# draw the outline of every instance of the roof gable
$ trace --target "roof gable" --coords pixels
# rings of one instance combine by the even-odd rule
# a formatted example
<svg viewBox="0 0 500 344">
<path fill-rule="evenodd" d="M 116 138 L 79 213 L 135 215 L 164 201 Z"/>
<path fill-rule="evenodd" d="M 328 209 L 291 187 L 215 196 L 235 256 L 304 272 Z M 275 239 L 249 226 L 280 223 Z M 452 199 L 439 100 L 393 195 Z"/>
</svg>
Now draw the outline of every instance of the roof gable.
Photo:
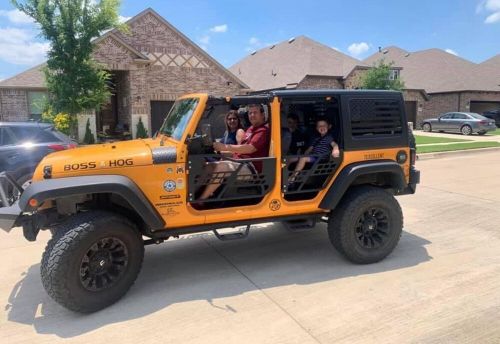
<svg viewBox="0 0 500 344">
<path fill-rule="evenodd" d="M 383 58 L 387 62 L 394 62 L 395 66 L 402 67 L 401 74 L 401 78 L 404 82 L 407 89 L 423 89 L 430 93 L 449 92 L 466 90 L 489 91 L 500 91 L 500 71 L 496 77 L 494 73 L 488 72 L 476 64 L 462 58 L 446 52 L 440 49 L 430 49 L 413 52 L 408 52 L 396 47 L 388 47 L 373 55 L 363 61 L 372 64 Z"/>
<path fill-rule="evenodd" d="M 16 75 L 10 78 L 4 80 L 0 82 L 0 88 L 14 88 L 37 89 L 46 89 L 45 76 L 43 70 L 47 63 L 43 63 L 38 65 Z"/>
<path fill-rule="evenodd" d="M 268 47 L 259 50 L 251 54 L 228 69 L 256 90 L 282 88 L 289 84 L 299 83 L 307 75 L 313 75 L 335 77 L 343 78 L 349 74 L 355 66 L 365 64 L 332 48 L 328 47 L 305 36 L 299 36 L 299 37 Z"/>
</svg>

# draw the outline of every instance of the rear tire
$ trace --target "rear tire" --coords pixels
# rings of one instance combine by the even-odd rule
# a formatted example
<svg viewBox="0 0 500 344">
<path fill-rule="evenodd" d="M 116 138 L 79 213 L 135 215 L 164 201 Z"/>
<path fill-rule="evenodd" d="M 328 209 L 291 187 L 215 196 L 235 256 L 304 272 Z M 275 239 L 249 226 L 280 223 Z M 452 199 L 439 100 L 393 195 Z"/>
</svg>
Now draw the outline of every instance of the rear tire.
<svg viewBox="0 0 500 344">
<path fill-rule="evenodd" d="M 423 126 L 423 131 L 426 132 L 432 132 L 432 127 L 430 123 L 424 123 Z"/>
<path fill-rule="evenodd" d="M 468 125 L 463 125 L 460 130 L 462 134 L 467 136 L 472 134 L 472 128 Z"/>
<path fill-rule="evenodd" d="M 400 205 L 392 194 L 380 188 L 369 186 L 362 186 L 351 189 L 344 197 L 340 205 L 332 213 L 329 220 L 328 229 L 329 238 L 334 247 L 350 261 L 360 264 L 368 264 L 380 261 L 392 252 L 399 241 L 402 232 L 403 222 L 403 217 Z"/>
<path fill-rule="evenodd" d="M 111 305 L 123 296 L 134 283 L 141 268 L 144 252 L 142 237 L 134 224 L 124 217 L 110 212 L 100 211 L 90 211 L 74 215 L 67 221 L 55 228 L 54 235 L 48 243 L 42 258 L 41 267 L 41 277 L 43 286 L 51 298 L 63 306 L 75 312 L 88 313 L 97 311 Z"/>
</svg>

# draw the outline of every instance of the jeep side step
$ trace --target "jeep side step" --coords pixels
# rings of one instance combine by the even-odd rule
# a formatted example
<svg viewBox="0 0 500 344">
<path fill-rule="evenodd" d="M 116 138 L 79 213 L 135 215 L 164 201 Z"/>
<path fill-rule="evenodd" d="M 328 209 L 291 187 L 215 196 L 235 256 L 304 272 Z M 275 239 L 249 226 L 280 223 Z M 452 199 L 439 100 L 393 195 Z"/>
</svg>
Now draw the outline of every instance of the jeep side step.
<svg viewBox="0 0 500 344">
<path fill-rule="evenodd" d="M 290 232 L 295 233 L 304 232 L 309 231 L 315 228 L 317 222 L 316 218 L 305 218 L 303 219 L 291 220 L 282 222 L 287 230 Z"/>
<path fill-rule="evenodd" d="M 222 234 L 217 231 L 217 229 L 214 229 L 213 232 L 214 234 L 219 240 L 224 241 L 234 240 L 243 239 L 247 237 L 248 237 L 250 228 L 251 226 L 249 223 L 244 231 L 239 231 L 231 232 L 226 234 Z"/>
</svg>

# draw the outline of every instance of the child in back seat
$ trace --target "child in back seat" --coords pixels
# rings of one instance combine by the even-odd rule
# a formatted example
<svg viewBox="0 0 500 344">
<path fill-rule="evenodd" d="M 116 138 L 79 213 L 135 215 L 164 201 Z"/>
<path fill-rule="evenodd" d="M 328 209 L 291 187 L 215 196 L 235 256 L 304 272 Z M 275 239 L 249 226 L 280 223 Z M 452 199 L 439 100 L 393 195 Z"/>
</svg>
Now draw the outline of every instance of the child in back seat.
<svg viewBox="0 0 500 344">
<path fill-rule="evenodd" d="M 294 172 L 289 179 L 289 183 L 293 183 L 300 171 L 304 169 L 306 163 L 313 163 L 322 156 L 329 154 L 330 152 L 334 158 L 339 157 L 340 153 L 338 144 L 334 140 L 330 132 L 331 125 L 326 118 L 320 118 L 316 120 L 316 129 L 319 134 L 319 136 L 315 138 L 304 153 L 306 155 L 313 155 L 299 158 L 290 159 L 290 163 L 298 161 L 294 171 Z"/>
</svg>

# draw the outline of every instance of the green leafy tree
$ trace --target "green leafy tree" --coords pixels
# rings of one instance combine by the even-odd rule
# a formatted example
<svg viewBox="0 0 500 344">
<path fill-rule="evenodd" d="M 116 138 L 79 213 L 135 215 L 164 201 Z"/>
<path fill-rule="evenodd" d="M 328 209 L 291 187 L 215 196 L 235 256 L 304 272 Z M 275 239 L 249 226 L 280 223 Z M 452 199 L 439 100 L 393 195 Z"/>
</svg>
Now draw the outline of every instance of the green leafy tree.
<svg viewBox="0 0 500 344">
<path fill-rule="evenodd" d="M 139 117 L 139 120 L 137 124 L 136 138 L 146 138 L 148 137 L 148 133 L 142 121 L 142 117 Z"/>
<path fill-rule="evenodd" d="M 90 121 L 88 118 L 86 125 L 86 129 L 84 138 L 83 142 L 86 144 L 93 144 L 95 143 L 95 139 L 90 128 Z"/>
<path fill-rule="evenodd" d="M 72 133 L 76 138 L 77 132 L 76 115 L 86 110 L 95 110 L 108 99 L 110 94 L 107 84 L 110 75 L 98 65 L 92 58 L 93 45 L 92 40 L 100 36 L 103 32 L 119 25 L 118 9 L 120 4 L 120 0 L 27 0 L 23 1 L 11 0 L 15 7 L 34 19 L 39 25 L 42 37 L 50 43 L 50 48 L 48 52 L 47 66 L 44 71 L 49 95 L 48 102 L 55 113 L 68 113 L 72 118 Z"/>
<path fill-rule="evenodd" d="M 400 78 L 392 79 L 390 77 L 393 63 L 387 63 L 383 60 L 381 60 L 376 64 L 364 74 L 361 78 L 361 88 L 366 89 L 394 90 L 402 90 L 404 87 L 404 82 Z"/>
</svg>

